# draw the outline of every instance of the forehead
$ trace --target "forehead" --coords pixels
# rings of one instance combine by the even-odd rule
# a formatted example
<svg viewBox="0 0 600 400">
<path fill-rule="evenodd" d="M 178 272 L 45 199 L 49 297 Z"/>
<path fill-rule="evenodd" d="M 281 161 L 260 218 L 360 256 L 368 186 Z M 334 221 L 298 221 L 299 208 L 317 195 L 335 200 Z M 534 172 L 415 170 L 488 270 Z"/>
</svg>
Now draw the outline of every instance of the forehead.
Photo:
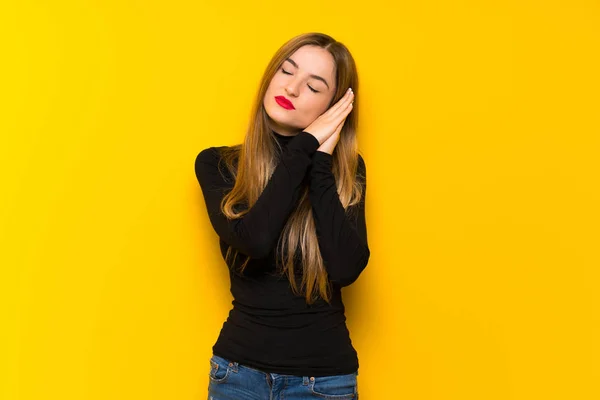
<svg viewBox="0 0 600 400">
<path fill-rule="evenodd" d="M 306 45 L 298 49 L 289 57 L 298 65 L 299 69 L 306 73 L 319 75 L 325 78 L 330 82 L 334 82 L 335 70 L 335 63 L 333 57 L 329 51 L 317 46 Z"/>
</svg>

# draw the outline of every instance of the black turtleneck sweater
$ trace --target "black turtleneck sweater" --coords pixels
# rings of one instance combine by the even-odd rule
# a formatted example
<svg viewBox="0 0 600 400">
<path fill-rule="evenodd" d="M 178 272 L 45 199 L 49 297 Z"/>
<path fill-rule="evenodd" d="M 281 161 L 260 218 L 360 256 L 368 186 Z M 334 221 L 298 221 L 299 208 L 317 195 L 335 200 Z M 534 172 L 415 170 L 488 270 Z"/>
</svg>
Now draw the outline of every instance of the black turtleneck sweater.
<svg viewBox="0 0 600 400">
<path fill-rule="evenodd" d="M 229 244 L 240 252 L 233 265 L 228 265 L 233 298 L 232 307 L 213 348 L 214 354 L 266 372 L 302 376 L 322 376 L 348 374 L 358 370 L 358 356 L 352 344 L 347 326 L 341 288 L 354 282 L 366 266 L 370 255 L 365 220 L 365 191 L 360 203 L 344 210 L 339 198 L 332 168 L 333 155 L 318 150 L 319 143 L 315 136 L 305 131 L 293 136 L 285 136 L 273 131 L 272 136 L 281 146 L 278 163 L 267 185 L 254 205 L 242 219 L 228 220 L 220 211 L 220 201 L 233 186 L 234 181 L 224 164 L 219 165 L 221 147 L 209 147 L 198 153 L 195 162 L 195 173 L 203 194 L 210 221 L 219 238 L 221 251 L 224 259 Z M 275 262 L 275 246 L 287 219 L 296 205 L 304 185 L 309 185 L 309 196 L 317 232 L 319 247 L 333 290 L 330 305 L 321 298 L 309 306 L 303 297 L 292 292 L 287 276 L 276 273 Z M 359 154 L 358 173 L 366 188 L 366 170 L 364 160 Z M 244 272 L 240 273 L 237 269 L 246 258 L 245 254 L 251 258 Z M 297 263 L 301 258 L 295 257 L 296 271 L 301 270 Z"/>
</svg>

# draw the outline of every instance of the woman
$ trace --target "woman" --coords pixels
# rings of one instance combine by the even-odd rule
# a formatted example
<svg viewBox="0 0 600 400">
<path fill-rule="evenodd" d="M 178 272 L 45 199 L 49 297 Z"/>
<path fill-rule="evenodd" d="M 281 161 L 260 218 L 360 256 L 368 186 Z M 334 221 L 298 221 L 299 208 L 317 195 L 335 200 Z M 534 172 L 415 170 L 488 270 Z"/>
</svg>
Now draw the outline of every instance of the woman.
<svg viewBox="0 0 600 400">
<path fill-rule="evenodd" d="M 252 119 L 242 144 L 206 148 L 195 159 L 195 172 L 203 193 L 211 224 L 220 239 L 221 252 L 229 268 L 233 306 L 212 350 L 209 378 L 209 399 L 275 399 L 297 400 L 313 398 L 357 399 L 358 359 L 346 326 L 341 288 L 354 282 L 367 265 L 369 256 L 365 218 L 366 170 L 364 161 L 357 149 L 356 128 L 358 119 L 356 111 L 352 112 L 358 81 L 354 60 L 345 46 L 326 34 L 308 33 L 293 38 L 278 50 L 265 71 L 252 113 Z"/>
</svg>

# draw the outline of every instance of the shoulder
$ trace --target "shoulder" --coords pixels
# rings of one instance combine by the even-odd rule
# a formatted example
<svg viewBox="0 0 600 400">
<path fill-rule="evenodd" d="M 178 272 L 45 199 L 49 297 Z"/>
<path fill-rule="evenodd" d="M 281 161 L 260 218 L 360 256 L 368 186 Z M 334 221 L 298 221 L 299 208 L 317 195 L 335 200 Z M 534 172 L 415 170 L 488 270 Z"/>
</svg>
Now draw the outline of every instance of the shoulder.
<svg viewBox="0 0 600 400">
<path fill-rule="evenodd" d="M 210 164 L 216 162 L 220 159 L 220 150 L 227 146 L 213 146 L 204 149 L 199 152 L 196 157 L 195 162 L 197 166 L 200 163 L 206 163 Z"/>
<path fill-rule="evenodd" d="M 359 152 L 358 156 L 358 160 L 356 172 L 356 177 L 359 182 L 364 185 L 366 185 L 367 178 L 366 163 L 362 155 Z"/>
<path fill-rule="evenodd" d="M 365 161 L 363 157 L 359 152 L 358 154 L 358 161 L 357 172 L 363 174 L 363 175 L 366 174 L 366 165 Z"/>
<path fill-rule="evenodd" d="M 201 180 L 206 177 L 215 174 L 215 172 L 219 170 L 219 165 L 221 158 L 221 150 L 227 146 L 211 146 L 200 151 L 195 158 L 194 167 L 197 178 Z"/>
<path fill-rule="evenodd" d="M 194 167 L 196 176 L 200 183 L 211 182 L 220 185 L 229 184 L 233 179 L 231 174 L 226 165 L 223 152 L 232 149 L 232 147 L 226 146 L 212 146 L 202 150 L 197 154 Z"/>
<path fill-rule="evenodd" d="M 365 167 L 365 161 L 361 153 L 358 153 L 358 162 L 359 166 Z"/>
<path fill-rule="evenodd" d="M 195 168 L 197 173 L 201 169 L 207 169 L 218 168 L 220 163 L 223 158 L 223 151 L 230 149 L 228 146 L 211 146 L 200 151 L 197 155 L 195 159 Z"/>
</svg>

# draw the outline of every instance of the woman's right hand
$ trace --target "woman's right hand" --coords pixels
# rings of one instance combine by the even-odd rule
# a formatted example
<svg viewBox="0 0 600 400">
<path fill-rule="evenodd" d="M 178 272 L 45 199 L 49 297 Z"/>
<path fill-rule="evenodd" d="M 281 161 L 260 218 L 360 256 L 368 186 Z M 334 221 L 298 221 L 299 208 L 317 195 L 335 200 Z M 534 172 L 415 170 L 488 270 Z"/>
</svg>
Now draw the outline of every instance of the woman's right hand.
<svg viewBox="0 0 600 400">
<path fill-rule="evenodd" d="M 353 105 L 354 94 L 351 89 L 348 89 L 345 95 L 335 104 L 329 108 L 326 112 L 321 115 L 307 127 L 303 130 L 315 136 L 319 142 L 320 145 L 331 136 L 345 119 L 352 109 Z"/>
</svg>

